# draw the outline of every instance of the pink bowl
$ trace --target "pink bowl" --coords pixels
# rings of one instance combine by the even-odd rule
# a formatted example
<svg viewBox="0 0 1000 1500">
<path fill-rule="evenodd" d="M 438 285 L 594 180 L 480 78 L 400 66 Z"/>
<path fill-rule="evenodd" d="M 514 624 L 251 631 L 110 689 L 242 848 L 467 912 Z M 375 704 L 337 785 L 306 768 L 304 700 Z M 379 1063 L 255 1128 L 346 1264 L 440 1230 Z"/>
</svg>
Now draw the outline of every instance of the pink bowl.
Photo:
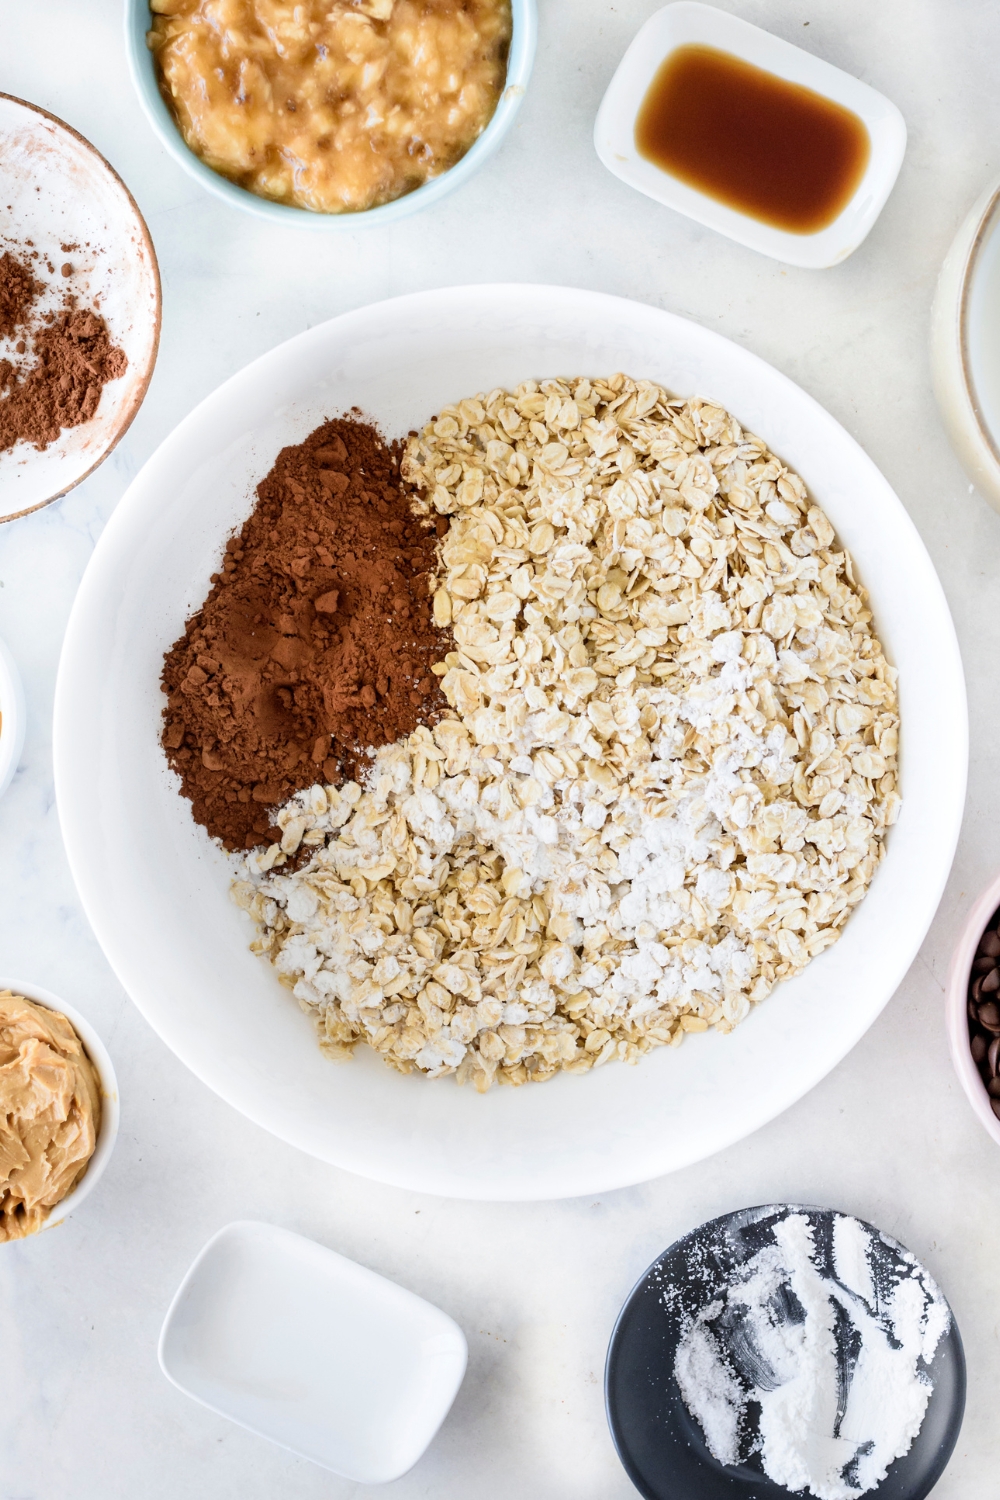
<svg viewBox="0 0 1000 1500">
<path fill-rule="evenodd" d="M 968 982 L 978 943 L 993 913 L 1000 905 L 1000 873 L 983 891 L 971 909 L 954 952 L 949 970 L 946 993 L 946 1014 L 950 1049 L 953 1065 L 974 1112 L 993 1139 L 1000 1145 L 1000 1120 L 994 1115 L 987 1092 L 971 1055 L 968 1025 L 967 1004 Z"/>
</svg>

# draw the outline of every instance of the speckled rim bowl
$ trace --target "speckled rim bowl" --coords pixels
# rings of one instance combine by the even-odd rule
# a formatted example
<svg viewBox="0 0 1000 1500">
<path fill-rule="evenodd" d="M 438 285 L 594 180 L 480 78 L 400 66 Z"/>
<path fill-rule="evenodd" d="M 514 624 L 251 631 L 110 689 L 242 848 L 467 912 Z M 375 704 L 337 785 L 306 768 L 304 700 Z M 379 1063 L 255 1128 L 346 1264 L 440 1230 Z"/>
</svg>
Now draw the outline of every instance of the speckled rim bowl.
<svg viewBox="0 0 1000 1500">
<path fill-rule="evenodd" d="M 1000 1146 L 1000 1120 L 994 1115 L 987 1092 L 971 1054 L 967 1010 L 967 995 L 969 978 L 978 943 L 993 913 L 1000 905 L 1000 872 L 985 888 L 970 910 L 952 957 L 946 988 L 946 1019 L 951 1057 L 956 1072 L 975 1114 L 995 1142 Z"/>
<path fill-rule="evenodd" d="M 108 457 L 129 428 L 145 398 L 156 362 L 161 324 L 161 287 L 154 246 L 141 212 L 124 181 L 91 142 L 63 120 L 32 103 L 0 91 L 0 251 L 29 245 L 40 260 L 43 289 L 34 312 L 42 317 L 62 310 L 62 293 L 70 289 L 82 305 L 99 308 L 112 342 L 127 355 L 125 373 L 103 386 L 95 413 L 87 420 L 66 428 L 40 449 L 24 440 L 0 452 L 0 522 L 15 521 L 57 500 L 93 473 Z M 63 282 L 56 269 L 67 253 L 72 255 L 73 282 Z M 11 357 L 17 332 L 0 341 L 0 356 Z"/>
<path fill-rule="evenodd" d="M 82 1178 L 69 1194 L 51 1210 L 39 1233 L 43 1233 L 61 1223 L 82 1204 L 95 1188 L 110 1159 L 118 1133 L 120 1112 L 117 1078 L 111 1059 L 101 1039 L 85 1016 L 51 992 L 35 984 L 15 978 L 0 977 L 0 991 L 9 990 L 46 1008 L 63 1014 L 74 1026 L 99 1077 L 102 1094 L 102 1118 L 95 1151 Z M 31 1235 L 22 1240 L 9 1242 L 17 1244 L 28 1243 L 37 1236 Z"/>
<path fill-rule="evenodd" d="M 6 791 L 16 772 L 24 742 L 26 715 L 23 688 L 16 664 L 4 642 L 0 639 L 0 797 Z"/>
<path fill-rule="evenodd" d="M 286 226 L 329 232 L 353 232 L 362 227 L 386 225 L 431 206 L 470 179 L 496 150 L 511 126 L 525 94 L 533 65 L 537 36 L 537 0 L 511 0 L 513 26 L 505 89 L 488 125 L 462 158 L 444 173 L 400 198 L 368 210 L 338 214 L 316 212 L 264 199 L 233 183 L 203 163 L 186 144 L 159 90 L 153 57 L 145 41 L 151 18 L 148 0 L 125 0 L 125 43 L 131 77 L 143 109 L 159 140 L 184 170 L 217 197 L 235 207 Z"/>
<path fill-rule="evenodd" d="M 991 181 L 972 207 L 956 235 L 941 267 L 932 313 L 931 346 L 933 384 L 938 405 L 952 444 L 968 475 L 985 498 L 1000 511 L 1000 431 L 991 431 L 974 375 L 973 326 L 983 296 L 978 273 L 989 270 L 989 253 L 996 250 L 997 233 L 1000 229 L 1000 178 Z"/>
</svg>

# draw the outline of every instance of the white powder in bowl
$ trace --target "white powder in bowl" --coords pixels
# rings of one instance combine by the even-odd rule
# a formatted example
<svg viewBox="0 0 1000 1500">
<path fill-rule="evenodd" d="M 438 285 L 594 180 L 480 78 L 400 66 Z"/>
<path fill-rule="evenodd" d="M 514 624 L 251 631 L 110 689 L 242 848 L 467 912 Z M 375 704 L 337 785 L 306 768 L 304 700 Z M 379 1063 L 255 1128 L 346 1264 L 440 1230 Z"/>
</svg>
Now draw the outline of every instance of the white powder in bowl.
<svg viewBox="0 0 1000 1500">
<path fill-rule="evenodd" d="M 807 1212 L 793 1212 L 771 1224 L 773 1239 L 735 1269 L 728 1284 L 689 1321 L 677 1349 L 674 1371 L 686 1406 L 701 1426 L 708 1448 L 720 1464 L 736 1465 L 758 1452 L 764 1472 L 776 1483 L 823 1500 L 852 1500 L 880 1484 L 892 1462 L 907 1453 L 921 1426 L 933 1386 L 926 1370 L 951 1319 L 948 1306 L 936 1285 L 912 1257 L 850 1217 L 834 1215 L 829 1240 L 817 1245 L 818 1231 Z"/>
</svg>

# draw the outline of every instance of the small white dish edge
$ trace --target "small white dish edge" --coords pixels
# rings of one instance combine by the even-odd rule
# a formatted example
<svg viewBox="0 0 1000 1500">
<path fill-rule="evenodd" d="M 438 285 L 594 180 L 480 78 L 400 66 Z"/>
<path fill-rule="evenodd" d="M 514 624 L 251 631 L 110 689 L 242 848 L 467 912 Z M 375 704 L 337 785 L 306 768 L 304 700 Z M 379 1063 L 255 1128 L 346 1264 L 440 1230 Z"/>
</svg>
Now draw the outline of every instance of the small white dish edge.
<svg viewBox="0 0 1000 1500">
<path fill-rule="evenodd" d="M 803 269 L 825 269 L 841 263 L 859 247 L 874 226 L 895 184 L 905 153 L 907 133 L 903 115 L 889 99 L 849 73 L 759 27 L 698 0 L 676 0 L 653 14 L 641 27 L 623 57 L 602 100 L 595 123 L 593 144 L 602 163 L 623 182 L 657 201 L 751 249 Z M 716 47 L 787 80 L 805 86 L 858 114 L 871 136 L 871 157 L 861 182 L 839 217 L 822 231 L 809 235 L 791 234 L 733 209 L 666 173 L 639 155 L 633 134 L 640 107 L 659 67 L 676 47 L 691 43 Z"/>
<path fill-rule="evenodd" d="M 320 1467 L 357 1483 L 370 1484 L 390 1483 L 402 1477 L 419 1462 L 439 1432 L 463 1383 L 468 1363 L 468 1347 L 464 1333 L 457 1323 L 440 1308 L 394 1281 L 308 1237 L 267 1222 L 247 1219 L 232 1221 L 218 1230 L 202 1248 L 185 1274 L 168 1307 L 157 1343 L 158 1361 L 163 1375 L 185 1396 L 255 1435 Z M 403 1466 L 388 1472 L 346 1473 L 312 1454 L 306 1453 L 221 1405 L 217 1405 L 189 1386 L 172 1364 L 169 1345 L 178 1315 L 206 1265 L 227 1239 L 247 1235 L 257 1237 L 266 1236 L 279 1244 L 300 1245 L 323 1257 L 333 1269 L 340 1265 L 347 1267 L 354 1279 L 360 1275 L 373 1290 L 383 1286 L 395 1301 L 406 1300 L 432 1312 L 440 1322 L 442 1333 L 452 1338 L 459 1357 L 451 1380 L 442 1384 L 442 1397 L 436 1419 L 425 1431 L 420 1447 L 409 1454 Z"/>
<path fill-rule="evenodd" d="M 985 419 L 975 393 L 969 358 L 967 321 L 971 291 L 980 252 L 990 235 L 1000 232 L 1000 178 L 994 178 L 984 189 L 963 221 L 941 265 L 931 316 L 931 361 L 934 392 L 948 436 L 968 476 L 987 501 L 1000 512 L 1000 451 L 990 438 Z"/>
<path fill-rule="evenodd" d="M 0 640 L 0 753 L 0 798 L 8 788 L 17 770 L 24 743 L 26 724 L 26 706 L 22 682 L 14 658 L 4 642 Z"/>
</svg>

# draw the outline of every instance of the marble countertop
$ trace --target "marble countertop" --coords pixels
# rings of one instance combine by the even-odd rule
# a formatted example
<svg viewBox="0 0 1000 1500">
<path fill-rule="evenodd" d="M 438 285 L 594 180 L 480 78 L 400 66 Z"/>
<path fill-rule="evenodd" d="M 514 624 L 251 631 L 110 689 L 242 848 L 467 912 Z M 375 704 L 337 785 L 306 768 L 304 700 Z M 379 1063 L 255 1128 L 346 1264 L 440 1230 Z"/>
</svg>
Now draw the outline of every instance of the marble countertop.
<svg viewBox="0 0 1000 1500">
<path fill-rule="evenodd" d="M 622 1500 L 635 1493 L 616 1458 L 604 1419 L 601 1372 L 618 1306 L 647 1264 L 680 1233 L 730 1208 L 780 1198 L 833 1205 L 873 1221 L 911 1247 L 937 1276 L 955 1308 L 969 1360 L 966 1426 L 935 1500 L 995 1494 L 1000 1447 L 993 1397 L 1000 1384 L 1000 1156 L 967 1107 L 948 1061 L 941 1000 L 949 954 L 965 910 L 999 864 L 1000 661 L 1000 519 L 970 487 L 946 440 L 931 394 L 927 352 L 929 312 L 938 268 L 960 220 L 1000 164 L 1000 9 L 986 0 L 727 0 L 728 8 L 863 78 L 899 104 L 911 133 L 899 182 L 870 238 L 844 266 L 819 273 L 783 268 L 641 198 L 600 167 L 591 144 L 592 118 L 618 57 L 658 0 L 541 0 L 540 46 L 530 91 L 509 139 L 474 181 L 435 208 L 389 229 L 326 237 L 274 228 L 215 202 L 166 156 L 140 114 L 126 74 L 119 0 L 48 0 L 44 6 L 0 0 L 0 89 L 41 104 L 83 131 L 123 175 L 148 219 L 163 274 L 164 324 L 158 367 L 140 416 L 106 465 L 59 504 L 0 528 L 0 629 L 24 677 L 30 722 L 20 770 L 0 807 L 0 970 L 49 987 L 88 1013 L 114 1055 L 122 1092 L 122 1135 L 100 1189 L 63 1228 L 3 1250 L 0 1267 L 0 1497 L 4 1500 L 213 1497 L 343 1500 L 366 1491 L 293 1457 L 198 1407 L 169 1385 L 156 1366 L 156 1338 L 169 1299 L 201 1244 L 229 1219 L 256 1216 L 309 1235 L 422 1293 L 457 1319 L 470 1340 L 470 1372 L 437 1441 L 392 1495 L 450 1500 Z M 458 281 L 558 281 L 628 295 L 691 317 L 751 348 L 803 385 L 861 442 L 898 491 L 930 549 L 954 613 L 969 682 L 972 749 L 967 817 L 947 893 L 919 957 L 877 1024 L 823 1084 L 766 1129 L 699 1166 L 627 1191 L 555 1204 L 487 1205 L 426 1198 L 372 1184 L 300 1155 L 234 1113 L 185 1070 L 148 1027 L 113 977 L 81 913 L 63 852 L 53 794 L 50 739 L 54 680 L 63 630 L 75 589 L 106 519 L 144 459 L 192 406 L 244 363 L 305 327 L 374 299 Z"/>
</svg>

